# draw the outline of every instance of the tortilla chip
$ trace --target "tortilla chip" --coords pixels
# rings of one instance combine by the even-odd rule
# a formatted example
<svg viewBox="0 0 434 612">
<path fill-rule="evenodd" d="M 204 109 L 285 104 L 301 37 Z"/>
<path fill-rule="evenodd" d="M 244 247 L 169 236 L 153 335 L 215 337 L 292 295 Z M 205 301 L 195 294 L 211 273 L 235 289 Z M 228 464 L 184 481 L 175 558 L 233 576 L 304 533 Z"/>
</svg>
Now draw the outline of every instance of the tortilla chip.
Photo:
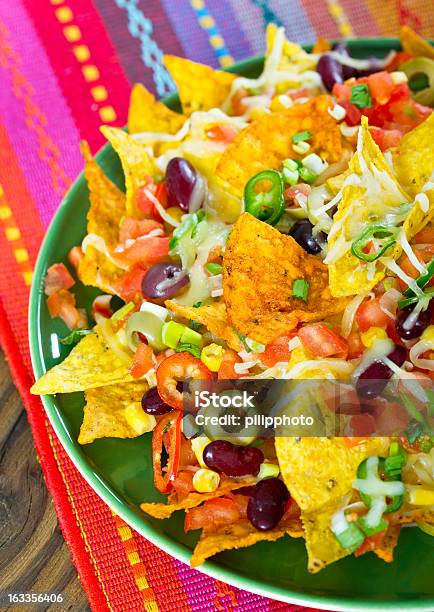
<svg viewBox="0 0 434 612">
<path fill-rule="evenodd" d="M 314 69 L 318 60 L 311 55 L 305 52 L 299 44 L 290 41 L 284 36 L 282 52 L 278 67 L 279 70 L 295 73 L 301 73 L 305 71 Z M 274 46 L 276 35 L 280 28 L 273 23 L 267 24 L 266 35 L 266 59 L 270 56 Z M 293 82 L 284 82 L 285 92 L 290 86 L 299 87 L 300 84 L 298 80 Z"/>
<path fill-rule="evenodd" d="M 286 534 L 294 538 L 303 536 L 303 530 L 299 521 L 294 519 L 286 525 L 282 525 L 270 531 L 257 531 L 248 520 L 244 519 L 230 525 L 215 527 L 204 528 L 200 538 L 193 552 L 191 560 L 191 566 L 196 567 L 200 565 L 208 558 L 222 551 L 227 550 L 249 547 L 261 541 L 275 541 Z"/>
<path fill-rule="evenodd" d="M 92 156 L 87 142 L 81 142 L 81 151 L 85 161 L 84 173 L 88 184 L 89 191 L 90 207 L 87 216 L 87 232 L 99 235 L 104 239 L 108 248 L 114 248 L 118 241 L 120 219 L 125 216 L 126 206 L 126 200 L 125 195 L 105 174 L 102 169 Z"/>
<path fill-rule="evenodd" d="M 328 565 L 351 554 L 351 550 L 342 548 L 330 528 L 331 520 L 332 516 L 338 509 L 341 505 L 337 504 L 319 512 L 315 511 L 308 513 L 302 513 L 302 520 L 305 533 L 306 544 L 306 548 L 308 555 L 308 571 L 311 573 L 317 573 Z"/>
<path fill-rule="evenodd" d="M 330 51 L 332 47 L 329 41 L 326 39 L 320 36 L 321 37 L 318 37 L 312 49 L 312 53 L 314 54 L 318 54 L 323 53 Z"/>
<path fill-rule="evenodd" d="M 185 498 L 180 501 L 176 501 L 176 494 L 169 497 L 169 503 L 142 503 L 140 506 L 142 510 L 155 518 L 163 519 L 168 518 L 176 511 L 181 510 L 186 510 L 200 505 L 206 500 L 224 496 L 231 491 L 247 486 L 254 485 L 256 481 L 252 478 L 248 478 L 241 480 L 228 479 L 223 480 L 216 491 L 208 493 L 204 493 L 190 492 Z"/>
<path fill-rule="evenodd" d="M 189 320 L 193 320 L 203 325 L 214 335 L 226 341 L 229 347 L 238 352 L 244 348 L 243 344 L 235 330 L 230 326 L 227 316 L 226 307 L 223 302 L 215 302 L 195 308 L 181 305 L 174 301 L 169 300 L 164 303 L 166 307 L 178 316 L 182 317 Z"/>
<path fill-rule="evenodd" d="M 387 206 L 388 213 L 393 208 L 398 209 L 404 203 L 412 200 L 403 190 L 392 173 L 382 153 L 370 134 L 367 117 L 362 116 L 361 136 L 359 136 L 358 150 L 351 159 L 349 166 L 349 174 L 360 178 L 360 184 L 348 184 L 343 187 L 342 198 L 339 203 L 328 238 L 329 251 L 325 261 L 328 265 L 330 288 L 332 295 L 336 297 L 350 296 L 369 290 L 377 284 L 385 275 L 385 269 L 380 261 L 367 265 L 351 253 L 352 243 L 369 224 L 374 216 L 377 216 L 376 222 L 381 223 L 378 213 Z M 397 247 L 388 251 L 387 255 L 397 259 L 401 251 L 398 244 Z"/>
<path fill-rule="evenodd" d="M 136 403 L 141 410 L 141 398 L 149 387 L 146 381 L 137 381 L 123 384 L 109 385 L 94 389 L 90 389 L 85 392 L 86 404 L 84 408 L 84 417 L 78 440 L 79 444 L 88 444 L 99 438 L 111 437 L 124 438 L 134 438 L 142 434 L 131 426 L 125 415 L 125 409 Z"/>
<path fill-rule="evenodd" d="M 275 440 L 276 451 L 283 479 L 291 495 L 304 513 L 315 512 L 321 507 L 334 504 L 352 490 L 352 483 L 356 475 L 358 465 L 366 458 L 372 455 L 382 455 L 387 452 L 389 444 L 388 438 L 372 438 L 352 447 L 347 447 L 341 438 L 311 437 L 298 438 L 277 436 Z"/>
<path fill-rule="evenodd" d="M 326 111 L 332 104 L 330 97 L 325 95 L 315 98 L 303 104 L 297 104 L 286 110 L 274 113 L 267 113 L 242 130 L 224 151 L 217 165 L 216 174 L 228 187 L 235 195 L 242 196 L 245 185 L 250 178 L 261 171 L 268 169 L 280 169 L 283 160 L 287 158 L 299 159 L 304 156 L 296 153 L 292 147 L 292 135 L 308 129 L 312 134 L 310 141 L 312 153 L 316 153 L 329 162 L 336 162 L 341 158 L 342 152 L 341 134 L 336 120 Z"/>
<path fill-rule="evenodd" d="M 102 126 L 101 131 L 111 144 L 119 156 L 125 176 L 126 196 L 126 215 L 130 217 L 141 217 L 142 215 L 136 206 L 136 201 L 137 191 L 147 183 L 149 176 L 154 177 L 159 176 L 159 171 L 154 162 L 149 155 L 147 147 L 134 139 L 128 134 L 121 129 L 107 126 Z"/>
<path fill-rule="evenodd" d="M 416 57 L 423 56 L 434 60 L 434 49 L 429 42 L 424 39 L 408 26 L 405 25 L 401 27 L 400 34 L 401 43 L 404 51 Z"/>
<path fill-rule="evenodd" d="M 419 231 L 434 218 L 434 144 L 432 136 L 434 129 L 434 112 L 425 121 L 404 136 L 399 145 L 393 152 L 393 166 L 399 182 L 413 199 L 424 190 L 429 200 L 429 212 L 424 212 L 418 203 L 413 207 L 404 224 L 406 234 L 409 239 Z M 425 187 L 430 181 L 433 185 L 431 189 Z"/>
<path fill-rule="evenodd" d="M 171 134 L 176 134 L 182 126 L 186 119 L 186 117 L 169 109 L 164 103 L 157 101 L 153 95 L 148 91 L 144 85 L 138 83 L 133 86 L 131 94 L 128 115 L 128 130 L 130 134 L 144 132 L 149 132 Z"/>
<path fill-rule="evenodd" d="M 77 272 L 78 277 L 83 284 L 97 287 L 105 293 L 114 294 L 118 293 L 114 290 L 114 285 L 125 271 L 117 267 L 105 254 L 98 250 L 93 246 L 89 244 L 83 258 L 80 262 Z"/>
<path fill-rule="evenodd" d="M 179 97 L 182 105 L 183 113 L 188 116 L 193 112 L 198 111 L 205 111 L 215 108 L 221 107 L 223 103 L 229 95 L 232 83 L 235 79 L 237 75 L 217 70 L 215 70 L 208 66 L 183 58 L 171 55 L 164 55 L 164 64 L 177 85 Z"/>
<path fill-rule="evenodd" d="M 390 526 L 386 531 L 384 536 L 382 540 L 373 550 L 377 557 L 381 559 L 387 563 L 393 562 L 393 556 L 394 550 L 398 543 L 401 527 L 399 526 Z"/>
<path fill-rule="evenodd" d="M 54 367 L 41 377 L 31 388 L 31 393 L 38 395 L 75 392 L 134 380 L 129 373 L 129 367 L 106 343 L 97 325 L 91 334 L 86 335 L 72 350 L 68 356 L 59 364 Z"/>
<path fill-rule="evenodd" d="M 274 228 L 245 212 L 235 223 L 226 248 L 223 263 L 223 290 L 229 320 L 238 331 L 254 340 L 266 344 L 296 327 L 298 323 L 320 320 L 329 315 L 341 312 L 346 307 L 346 300 L 337 300 L 332 298 L 328 286 L 328 275 L 326 266 L 316 257 L 308 254 L 292 237 L 282 234 Z M 309 293 L 307 303 L 291 296 L 294 279 L 305 278 L 309 283 Z"/>
</svg>

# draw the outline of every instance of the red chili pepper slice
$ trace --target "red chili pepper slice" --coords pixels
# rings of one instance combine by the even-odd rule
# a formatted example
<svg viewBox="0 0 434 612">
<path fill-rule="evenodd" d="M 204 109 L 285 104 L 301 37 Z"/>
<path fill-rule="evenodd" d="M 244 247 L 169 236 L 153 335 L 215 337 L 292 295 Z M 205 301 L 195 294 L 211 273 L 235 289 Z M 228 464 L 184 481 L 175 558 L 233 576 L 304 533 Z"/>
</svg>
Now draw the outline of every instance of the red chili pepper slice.
<svg viewBox="0 0 434 612">
<path fill-rule="evenodd" d="M 153 432 L 152 448 L 154 479 L 155 486 L 161 493 L 168 493 L 173 487 L 173 482 L 176 477 L 179 465 L 181 442 L 181 433 L 182 411 L 175 410 L 161 417 Z M 163 446 L 163 436 L 168 457 L 168 461 L 166 466 L 164 476 L 161 464 L 161 458 Z"/>
<path fill-rule="evenodd" d="M 182 410 L 183 406 L 183 393 L 177 389 L 177 383 L 191 379 L 212 379 L 212 372 L 197 358 L 187 352 L 181 352 L 168 357 L 161 362 L 156 372 L 157 384 L 158 392 L 163 401 L 178 410 Z"/>
</svg>

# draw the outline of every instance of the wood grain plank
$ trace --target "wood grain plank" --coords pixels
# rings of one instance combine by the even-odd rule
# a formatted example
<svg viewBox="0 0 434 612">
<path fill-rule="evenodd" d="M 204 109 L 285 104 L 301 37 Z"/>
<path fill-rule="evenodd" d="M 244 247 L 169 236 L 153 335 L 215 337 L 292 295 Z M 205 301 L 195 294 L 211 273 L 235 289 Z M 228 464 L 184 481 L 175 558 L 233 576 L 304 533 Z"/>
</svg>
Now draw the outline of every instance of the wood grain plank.
<svg viewBox="0 0 434 612">
<path fill-rule="evenodd" d="M 31 433 L 23 406 L 11 378 L 4 356 L 0 351 L 0 557 L 0 593 L 63 593 L 63 604 L 15 605 L 1 609 L 27 612 L 47 610 L 83 612 L 90 609 L 58 524 L 50 496 L 46 488 L 33 444 Z"/>
</svg>

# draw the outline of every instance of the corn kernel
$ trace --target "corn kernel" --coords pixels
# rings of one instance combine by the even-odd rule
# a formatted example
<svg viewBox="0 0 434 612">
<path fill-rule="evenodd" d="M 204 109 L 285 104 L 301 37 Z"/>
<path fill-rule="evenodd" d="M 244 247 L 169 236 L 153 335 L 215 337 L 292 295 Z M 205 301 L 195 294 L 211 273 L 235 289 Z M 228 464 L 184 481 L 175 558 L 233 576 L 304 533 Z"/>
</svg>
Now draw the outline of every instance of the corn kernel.
<svg viewBox="0 0 434 612">
<path fill-rule="evenodd" d="M 422 333 L 421 338 L 421 340 L 425 340 L 432 341 L 434 340 L 434 325 L 431 325 L 426 328 L 426 330 Z"/>
<path fill-rule="evenodd" d="M 128 424 L 138 435 L 142 435 L 143 433 L 151 431 L 155 427 L 156 423 L 156 419 L 153 415 L 149 415 L 144 412 L 139 402 L 135 402 L 127 406 L 124 410 L 124 416 Z"/>
<path fill-rule="evenodd" d="M 293 105 L 292 99 L 288 96 L 284 94 L 280 94 L 274 96 L 271 101 L 270 108 L 271 111 L 276 112 L 288 109 Z"/>
<path fill-rule="evenodd" d="M 259 472 L 257 476 L 258 481 L 263 479 L 272 477 L 275 478 L 279 475 L 280 471 L 279 466 L 275 464 L 267 462 L 263 462 L 260 466 Z"/>
<path fill-rule="evenodd" d="M 368 348 L 371 348 L 376 340 L 380 340 L 387 339 L 387 334 L 385 330 L 379 327 L 374 326 L 369 328 L 366 332 L 361 333 L 361 340 L 364 346 Z"/>
<path fill-rule="evenodd" d="M 407 488 L 408 496 L 408 500 L 409 504 L 419 506 L 429 506 L 434 505 L 434 489 L 431 489 L 419 486 L 413 486 Z"/>
<path fill-rule="evenodd" d="M 201 436 L 192 439 L 191 442 L 192 449 L 200 466 L 204 468 L 207 467 L 203 460 L 203 452 L 205 448 L 211 441 L 207 436 Z"/>
<path fill-rule="evenodd" d="M 218 372 L 222 362 L 225 351 L 223 347 L 214 343 L 202 348 L 201 356 L 201 360 L 207 368 L 213 372 Z"/>
<path fill-rule="evenodd" d="M 200 493 L 214 492 L 218 488 L 220 481 L 220 477 L 218 473 L 214 471 L 207 468 L 203 468 L 194 473 L 193 480 L 193 485 L 196 491 Z"/>
</svg>

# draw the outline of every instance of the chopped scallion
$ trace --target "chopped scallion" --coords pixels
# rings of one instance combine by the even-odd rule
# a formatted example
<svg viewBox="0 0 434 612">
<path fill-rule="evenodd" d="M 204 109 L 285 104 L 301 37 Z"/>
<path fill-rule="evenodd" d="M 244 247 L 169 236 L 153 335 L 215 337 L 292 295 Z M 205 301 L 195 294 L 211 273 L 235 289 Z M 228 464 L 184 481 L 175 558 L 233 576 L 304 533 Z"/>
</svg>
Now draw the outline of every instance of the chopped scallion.
<svg viewBox="0 0 434 612">
<path fill-rule="evenodd" d="M 67 336 L 60 340 L 61 344 L 66 345 L 72 345 L 78 343 L 81 338 L 90 333 L 91 333 L 91 330 L 85 329 L 75 329 Z"/>
<path fill-rule="evenodd" d="M 369 88 L 368 84 L 361 84 L 352 86 L 351 93 L 350 102 L 359 108 L 370 108 L 372 105 L 372 99 Z"/>
<path fill-rule="evenodd" d="M 292 286 L 292 297 L 299 298 L 306 302 L 307 300 L 309 289 L 309 282 L 304 279 L 295 279 Z"/>
<path fill-rule="evenodd" d="M 175 348 L 176 352 L 188 352 L 197 358 L 200 358 L 201 352 L 201 348 L 198 346 L 194 344 L 188 343 L 181 343 Z"/>
<path fill-rule="evenodd" d="M 296 143 L 308 140 L 312 137 L 312 133 L 308 130 L 304 130 L 292 136 L 292 143 Z"/>
<path fill-rule="evenodd" d="M 223 268 L 222 267 L 220 264 L 211 262 L 211 263 L 206 264 L 206 268 L 209 273 L 213 275 L 217 275 L 221 273 Z"/>
</svg>

